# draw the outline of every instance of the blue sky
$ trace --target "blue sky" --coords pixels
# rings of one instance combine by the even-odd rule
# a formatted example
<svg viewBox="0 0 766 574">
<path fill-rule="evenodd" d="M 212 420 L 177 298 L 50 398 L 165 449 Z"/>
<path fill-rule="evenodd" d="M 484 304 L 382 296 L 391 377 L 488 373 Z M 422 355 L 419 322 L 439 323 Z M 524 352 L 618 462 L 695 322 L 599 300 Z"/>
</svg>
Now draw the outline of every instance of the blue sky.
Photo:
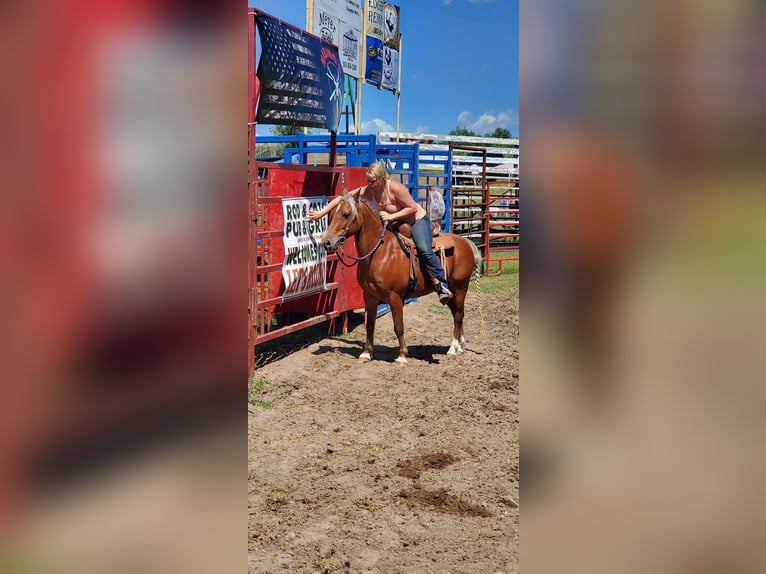
<svg viewBox="0 0 766 574">
<path fill-rule="evenodd" d="M 494 131 L 498 127 L 507 128 L 515 138 L 519 133 L 518 110 L 519 41 L 518 0 L 393 0 L 401 12 L 402 61 L 400 131 L 440 134 L 446 134 L 458 125 L 482 134 Z M 362 132 L 396 131 L 397 97 L 392 93 L 364 84 L 362 94 Z M 306 29 L 306 0 L 248 0 L 249 4 L 290 23 Z M 342 119 L 340 130 L 345 127 Z"/>
</svg>

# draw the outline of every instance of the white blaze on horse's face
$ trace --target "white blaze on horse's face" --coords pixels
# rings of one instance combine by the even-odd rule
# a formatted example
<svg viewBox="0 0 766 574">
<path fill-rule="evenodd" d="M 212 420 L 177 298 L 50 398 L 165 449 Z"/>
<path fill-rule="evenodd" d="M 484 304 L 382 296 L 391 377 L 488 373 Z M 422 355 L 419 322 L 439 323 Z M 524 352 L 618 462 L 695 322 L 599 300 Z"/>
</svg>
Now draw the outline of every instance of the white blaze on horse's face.
<svg viewBox="0 0 766 574">
<path fill-rule="evenodd" d="M 357 215 L 355 207 L 349 195 L 344 195 L 342 199 L 335 209 L 327 231 L 322 239 L 322 243 L 325 249 L 329 253 L 334 253 L 348 236 L 351 225 L 355 222 Z"/>
</svg>

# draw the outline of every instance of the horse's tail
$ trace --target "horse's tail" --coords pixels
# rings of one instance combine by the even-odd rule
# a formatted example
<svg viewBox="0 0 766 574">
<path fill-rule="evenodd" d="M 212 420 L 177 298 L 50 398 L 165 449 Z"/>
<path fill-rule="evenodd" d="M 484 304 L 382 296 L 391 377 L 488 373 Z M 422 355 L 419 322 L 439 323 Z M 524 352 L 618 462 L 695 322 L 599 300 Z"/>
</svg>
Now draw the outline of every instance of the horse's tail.
<svg viewBox="0 0 766 574">
<path fill-rule="evenodd" d="M 483 335 L 486 331 L 486 325 L 484 317 L 483 306 L 481 300 L 480 282 L 483 260 L 482 256 L 476 244 L 472 240 L 467 240 L 472 250 L 474 258 L 474 267 L 472 277 L 475 281 L 477 300 L 480 318 L 480 331 Z"/>
<path fill-rule="evenodd" d="M 482 268 L 483 259 L 481 254 L 476 244 L 472 240 L 467 240 L 472 250 L 474 258 L 474 268 L 472 278 L 478 280 L 481 274 Z"/>
</svg>

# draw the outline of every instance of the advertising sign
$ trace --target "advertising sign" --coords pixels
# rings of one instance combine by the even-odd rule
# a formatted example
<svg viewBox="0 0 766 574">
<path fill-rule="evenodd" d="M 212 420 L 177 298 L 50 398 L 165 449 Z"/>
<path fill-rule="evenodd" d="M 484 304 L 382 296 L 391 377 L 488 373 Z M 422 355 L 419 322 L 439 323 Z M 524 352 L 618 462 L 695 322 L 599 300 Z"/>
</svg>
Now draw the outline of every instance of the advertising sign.
<svg viewBox="0 0 766 574">
<path fill-rule="evenodd" d="M 282 266 L 282 272 L 284 287 L 282 296 L 287 298 L 325 289 L 326 276 L 326 252 L 320 244 L 321 238 L 327 230 L 328 216 L 316 221 L 307 221 L 308 210 L 319 211 L 327 205 L 327 196 L 303 198 L 286 198 L 282 200 L 284 217 L 283 238 L 285 255 Z"/>
</svg>

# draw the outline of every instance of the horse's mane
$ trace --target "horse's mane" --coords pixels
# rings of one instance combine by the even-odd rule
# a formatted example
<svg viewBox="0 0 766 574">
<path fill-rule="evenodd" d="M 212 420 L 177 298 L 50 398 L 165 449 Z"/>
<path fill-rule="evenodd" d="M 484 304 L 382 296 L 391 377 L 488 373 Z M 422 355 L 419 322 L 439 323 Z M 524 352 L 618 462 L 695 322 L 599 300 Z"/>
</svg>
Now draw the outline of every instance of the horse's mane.
<svg viewBox="0 0 766 574">
<path fill-rule="evenodd" d="M 372 201 L 364 200 L 361 195 L 355 196 L 350 193 L 343 193 L 342 199 L 350 205 L 352 210 L 352 216 L 355 220 L 359 215 L 358 206 L 362 204 L 366 205 L 372 212 L 375 217 L 379 222 L 380 218 L 380 205 Z"/>
<path fill-rule="evenodd" d="M 353 220 L 356 220 L 358 216 L 358 212 L 357 203 L 354 199 L 353 195 L 345 191 L 340 199 L 348 203 L 352 210 L 352 216 Z"/>
</svg>

